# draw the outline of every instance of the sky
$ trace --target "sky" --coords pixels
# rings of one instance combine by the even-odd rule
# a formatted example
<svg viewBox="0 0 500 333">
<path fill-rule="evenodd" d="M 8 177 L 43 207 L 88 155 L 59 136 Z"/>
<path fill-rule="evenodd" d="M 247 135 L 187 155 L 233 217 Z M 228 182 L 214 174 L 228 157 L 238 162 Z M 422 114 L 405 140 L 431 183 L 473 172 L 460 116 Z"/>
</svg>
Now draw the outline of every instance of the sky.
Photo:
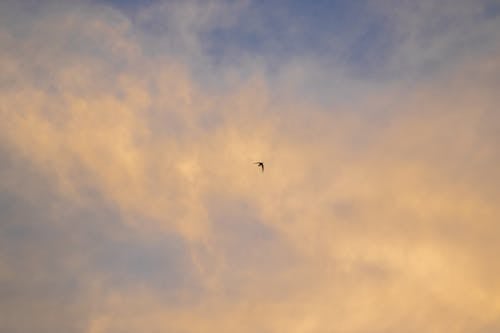
<svg viewBox="0 0 500 333">
<path fill-rule="evenodd" d="M 123 0 L 20 1 L 8 0 L 0 2 L 0 331 L 14 333 L 256 332 L 269 333 L 370 333 L 423 332 L 492 333 L 500 331 L 500 149 L 500 3 L 495 0 L 324 0 L 310 1 L 288 0 Z M 259 170 L 254 161 L 265 161 L 265 173 Z"/>
</svg>

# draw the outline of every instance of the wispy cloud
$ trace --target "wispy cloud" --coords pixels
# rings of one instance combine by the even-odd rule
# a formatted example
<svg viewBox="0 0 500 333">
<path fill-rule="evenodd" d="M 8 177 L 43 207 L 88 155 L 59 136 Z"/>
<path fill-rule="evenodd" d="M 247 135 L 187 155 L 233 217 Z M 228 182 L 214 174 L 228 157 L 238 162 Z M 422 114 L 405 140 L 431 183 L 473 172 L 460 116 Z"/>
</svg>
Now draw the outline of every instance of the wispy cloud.
<svg viewBox="0 0 500 333">
<path fill-rule="evenodd" d="M 191 1 L 80 2 L 0 5 L 0 221 L 0 329 L 11 332 L 199 332 L 420 332 L 424 331 L 493 332 L 500 328 L 500 272 L 494 255 L 500 250 L 498 148 L 500 117 L 498 112 L 499 64 L 498 17 L 487 2 L 449 1 L 398 2 L 382 1 L 353 5 L 341 1 L 313 8 L 296 3 L 281 7 L 257 2 Z M 252 162 L 264 159 L 267 168 L 262 175 Z M 329 15 L 340 18 L 336 24 L 326 24 Z"/>
</svg>

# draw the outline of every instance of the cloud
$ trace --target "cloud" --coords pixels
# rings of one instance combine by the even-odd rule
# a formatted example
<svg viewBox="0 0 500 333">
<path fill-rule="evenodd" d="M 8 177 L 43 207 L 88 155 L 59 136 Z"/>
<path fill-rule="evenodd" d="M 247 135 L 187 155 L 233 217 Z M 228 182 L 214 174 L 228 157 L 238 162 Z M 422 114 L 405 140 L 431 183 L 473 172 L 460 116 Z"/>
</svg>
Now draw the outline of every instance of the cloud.
<svg viewBox="0 0 500 333">
<path fill-rule="evenodd" d="M 104 2 L 81 2 L 19 7 L 2 6 L 0 33 L 1 108 L 0 112 L 1 246 L 0 277 L 2 288 L 0 327 L 7 331 L 129 332 L 234 332 L 373 332 L 430 331 L 483 332 L 496 328 L 499 321 L 500 270 L 494 265 L 499 248 L 498 135 L 498 39 L 493 32 L 499 20 L 484 13 L 484 7 L 463 2 L 400 4 L 382 1 L 363 7 L 363 27 L 378 27 L 379 40 L 364 46 L 376 55 L 380 45 L 390 45 L 388 60 L 372 64 L 358 58 L 344 59 L 363 38 L 366 28 L 343 37 L 325 54 L 316 49 L 295 53 L 308 44 L 297 36 L 319 30 L 307 19 L 284 34 L 283 46 L 294 40 L 297 48 L 286 52 L 233 41 L 240 34 L 252 32 L 261 38 L 272 29 L 258 30 L 260 22 L 269 22 L 262 9 L 245 1 L 226 8 L 225 2 L 152 2 L 132 9 Z M 213 31 L 233 33 L 226 47 Z M 251 162 L 262 159 L 267 165 L 263 175 Z M 357 63 L 373 70 L 364 75 L 352 69 Z M 318 35 L 324 36 L 341 28 L 333 25 Z M 276 24 L 288 24 L 289 9 Z M 476 37 L 488 43 L 476 47 Z"/>
</svg>

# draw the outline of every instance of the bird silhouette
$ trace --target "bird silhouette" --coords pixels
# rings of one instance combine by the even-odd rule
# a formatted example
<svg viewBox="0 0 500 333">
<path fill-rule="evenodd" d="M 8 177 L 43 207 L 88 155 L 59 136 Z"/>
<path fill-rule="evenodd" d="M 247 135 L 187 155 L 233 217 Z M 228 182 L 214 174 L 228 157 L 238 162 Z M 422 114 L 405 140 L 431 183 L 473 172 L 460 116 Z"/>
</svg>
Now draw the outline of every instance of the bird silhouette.
<svg viewBox="0 0 500 333">
<path fill-rule="evenodd" d="M 258 162 L 254 162 L 255 165 L 256 163 L 258 167 L 261 167 L 261 171 L 264 172 L 264 163 L 260 161 Z"/>
</svg>

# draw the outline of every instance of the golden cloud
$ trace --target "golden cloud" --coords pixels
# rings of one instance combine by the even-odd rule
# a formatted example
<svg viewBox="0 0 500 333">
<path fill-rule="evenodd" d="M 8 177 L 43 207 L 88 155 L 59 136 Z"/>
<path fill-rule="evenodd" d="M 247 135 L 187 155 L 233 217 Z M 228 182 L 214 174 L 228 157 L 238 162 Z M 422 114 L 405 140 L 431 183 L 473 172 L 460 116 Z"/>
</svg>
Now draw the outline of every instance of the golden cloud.
<svg viewBox="0 0 500 333">
<path fill-rule="evenodd" d="M 120 211 L 120 222 L 149 237 L 164 233 L 176 233 L 186 242 L 201 290 L 179 289 L 177 301 L 165 300 L 148 286 L 103 290 L 97 281 L 87 301 L 99 305 L 88 320 L 87 332 L 235 332 L 411 332 L 434 331 L 473 332 L 497 325 L 500 319 L 500 273 L 493 254 L 500 250 L 498 152 L 498 99 L 488 71 L 498 71 L 498 61 L 487 56 L 488 70 L 474 69 L 477 63 L 461 63 L 460 70 L 414 84 L 410 89 L 377 89 L 362 102 L 339 103 L 338 109 L 301 100 L 293 88 L 277 94 L 262 70 L 222 91 L 202 86 L 185 62 L 173 57 L 157 58 L 141 53 L 123 18 L 113 11 L 113 25 L 97 17 L 84 32 L 85 38 L 106 40 L 103 59 L 97 54 L 68 60 L 59 66 L 41 63 L 41 70 L 53 74 L 41 86 L 32 67 L 25 68 L 14 52 L 1 55 L 1 73 L 17 82 L 16 88 L 1 87 L 0 146 L 41 172 L 65 199 L 92 210 L 84 193 L 90 187 Z M 129 64 L 118 71 L 108 57 L 121 53 Z M 74 33 L 81 27 L 69 15 L 67 29 Z M 267 165 L 263 174 L 251 163 L 262 159 Z M 15 185 L 5 182 L 5 191 L 16 191 Z M 0 265 L 0 274 L 9 274 L 9 269 Z M 45 55 L 56 57 L 47 46 Z M 475 73 L 470 80 L 462 73 Z M 7 34 L 1 37 L 16 43 Z M 377 111 L 365 109 L 377 105 Z"/>
</svg>

